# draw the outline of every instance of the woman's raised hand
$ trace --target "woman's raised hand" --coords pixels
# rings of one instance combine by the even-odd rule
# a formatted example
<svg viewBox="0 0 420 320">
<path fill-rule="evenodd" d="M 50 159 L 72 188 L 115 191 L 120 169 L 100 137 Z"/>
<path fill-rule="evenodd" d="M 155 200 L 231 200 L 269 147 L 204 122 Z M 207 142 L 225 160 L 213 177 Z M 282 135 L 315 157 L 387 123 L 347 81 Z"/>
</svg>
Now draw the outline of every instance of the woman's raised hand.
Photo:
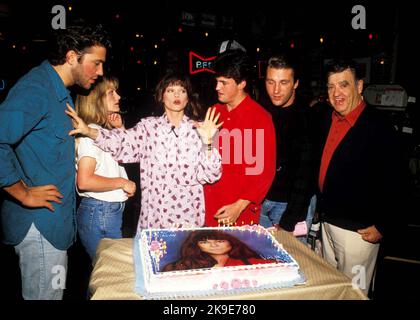
<svg viewBox="0 0 420 320">
<path fill-rule="evenodd" d="M 74 109 L 68 104 L 67 105 L 67 110 L 65 110 L 66 114 L 68 114 L 72 119 L 73 126 L 75 129 L 70 131 L 68 135 L 74 135 L 78 134 L 89 137 L 95 140 L 98 134 L 98 130 L 88 127 L 88 125 L 79 117 Z"/>
<path fill-rule="evenodd" d="M 207 145 L 212 143 L 212 139 L 215 134 L 219 128 L 223 125 L 223 122 L 218 124 L 218 120 L 220 116 L 219 112 L 216 116 L 215 114 L 216 108 L 209 108 L 207 111 L 205 118 L 203 122 L 196 122 L 195 125 L 202 141 L 203 143 Z"/>
</svg>

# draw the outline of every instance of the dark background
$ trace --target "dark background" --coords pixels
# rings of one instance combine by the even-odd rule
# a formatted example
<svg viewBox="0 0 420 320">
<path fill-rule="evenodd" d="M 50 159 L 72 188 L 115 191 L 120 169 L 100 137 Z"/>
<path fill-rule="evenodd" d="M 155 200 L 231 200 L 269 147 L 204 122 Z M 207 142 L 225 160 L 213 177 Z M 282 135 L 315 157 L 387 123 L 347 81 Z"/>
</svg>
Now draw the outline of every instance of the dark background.
<svg viewBox="0 0 420 320">
<path fill-rule="evenodd" d="M 45 41 L 52 30 L 51 21 L 55 15 L 51 13 L 52 6 L 60 4 L 66 8 L 66 24 L 80 18 L 91 22 L 103 24 L 111 34 L 113 48 L 108 55 L 107 68 L 122 80 L 121 89 L 125 99 L 136 99 L 153 89 L 159 76 L 168 69 L 179 68 L 188 71 L 188 52 L 193 51 L 205 57 L 215 56 L 223 40 L 235 39 L 245 47 L 255 63 L 257 76 L 259 61 L 265 61 L 272 51 L 280 49 L 292 51 L 302 64 L 301 90 L 308 96 L 318 93 L 324 89 L 321 73 L 324 60 L 336 56 L 344 56 L 371 59 L 370 83 L 381 84 L 396 83 L 402 85 L 411 96 L 419 87 L 419 81 L 414 68 L 418 65 L 418 54 L 413 43 L 417 40 L 415 31 L 419 27 L 417 10 L 407 1 L 390 2 L 352 1 L 328 2 L 271 1 L 263 0 L 244 4 L 238 1 L 182 1 L 156 0 L 147 2 L 127 1 L 11 1 L 0 0 L 0 78 L 7 80 L 7 87 L 0 92 L 1 99 L 13 83 L 22 75 L 45 58 L 48 46 Z M 212 80 L 209 74 L 197 74 L 193 79 L 204 103 L 211 104 L 215 96 L 208 93 L 212 87 Z M 366 30 L 353 30 L 351 22 L 354 16 L 351 11 L 355 4 L 362 4 L 366 10 Z M 187 23 L 182 14 L 188 13 L 193 16 L 193 23 Z M 320 43 L 321 36 L 325 42 Z M 392 73 L 393 64 L 396 70 Z"/>
</svg>

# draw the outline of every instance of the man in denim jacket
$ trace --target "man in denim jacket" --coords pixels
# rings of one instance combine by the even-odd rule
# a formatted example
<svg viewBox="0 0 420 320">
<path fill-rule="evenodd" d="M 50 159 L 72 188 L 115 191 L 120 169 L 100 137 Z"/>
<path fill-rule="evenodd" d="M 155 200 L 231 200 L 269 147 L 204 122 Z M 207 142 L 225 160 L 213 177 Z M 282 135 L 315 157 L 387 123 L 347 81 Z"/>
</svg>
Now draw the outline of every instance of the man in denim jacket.
<svg viewBox="0 0 420 320">
<path fill-rule="evenodd" d="M 75 176 L 74 151 L 74 138 L 67 135 L 72 127 L 71 119 L 64 112 L 68 103 L 73 106 L 73 101 L 67 88 L 76 85 L 88 90 L 102 73 L 106 55 L 106 49 L 110 44 L 101 27 L 78 25 L 57 31 L 57 36 L 50 58 L 31 70 L 16 83 L 0 107 L 0 187 L 6 191 L 6 197 L 1 210 L 2 223 L 5 243 L 14 246 L 19 258 L 22 281 L 22 294 L 24 299 L 62 299 L 66 276 L 67 262 L 67 249 L 72 243 L 76 233 L 75 218 L 76 205 L 74 183 Z"/>
</svg>

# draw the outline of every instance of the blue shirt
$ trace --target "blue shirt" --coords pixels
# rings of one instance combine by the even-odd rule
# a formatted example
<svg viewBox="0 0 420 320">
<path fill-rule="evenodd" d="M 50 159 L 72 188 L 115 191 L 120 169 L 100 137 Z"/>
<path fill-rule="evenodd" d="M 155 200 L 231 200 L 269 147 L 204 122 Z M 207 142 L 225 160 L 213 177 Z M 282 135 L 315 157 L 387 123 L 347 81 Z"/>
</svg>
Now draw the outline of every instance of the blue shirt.
<svg viewBox="0 0 420 320">
<path fill-rule="evenodd" d="M 62 80 L 48 61 L 44 61 L 40 66 L 34 68 L 21 78 L 10 91 L 6 99 L 0 106 L 0 187 L 8 186 L 22 180 L 29 186 L 38 186 L 50 184 L 55 185 L 63 196 L 62 204 L 51 202 L 55 209 L 55 213 L 45 208 L 32 208 L 24 207 L 17 201 L 11 197 L 7 196 L 1 209 L 1 213 L 5 244 L 17 245 L 23 240 L 32 223 L 51 244 L 58 249 L 65 250 L 71 245 L 75 236 L 75 211 L 76 207 L 75 194 L 75 158 L 74 137 L 67 135 L 72 128 L 72 122 L 65 112 L 67 102 L 74 107 L 71 97 Z"/>
</svg>

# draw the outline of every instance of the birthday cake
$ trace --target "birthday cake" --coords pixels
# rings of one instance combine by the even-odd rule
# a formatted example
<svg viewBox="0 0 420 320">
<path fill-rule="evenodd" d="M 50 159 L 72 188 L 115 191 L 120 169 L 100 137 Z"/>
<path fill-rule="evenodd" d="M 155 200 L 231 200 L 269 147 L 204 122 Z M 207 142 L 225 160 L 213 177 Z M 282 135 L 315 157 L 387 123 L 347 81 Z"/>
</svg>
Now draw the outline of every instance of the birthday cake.
<svg viewBox="0 0 420 320">
<path fill-rule="evenodd" d="M 135 249 L 136 292 L 147 298 L 184 298 L 217 294 L 232 294 L 249 291 L 274 288 L 289 287 L 306 282 L 303 276 L 299 271 L 298 263 L 285 251 L 272 234 L 262 227 L 257 225 L 237 227 L 166 229 L 144 229 L 135 237 Z"/>
</svg>

